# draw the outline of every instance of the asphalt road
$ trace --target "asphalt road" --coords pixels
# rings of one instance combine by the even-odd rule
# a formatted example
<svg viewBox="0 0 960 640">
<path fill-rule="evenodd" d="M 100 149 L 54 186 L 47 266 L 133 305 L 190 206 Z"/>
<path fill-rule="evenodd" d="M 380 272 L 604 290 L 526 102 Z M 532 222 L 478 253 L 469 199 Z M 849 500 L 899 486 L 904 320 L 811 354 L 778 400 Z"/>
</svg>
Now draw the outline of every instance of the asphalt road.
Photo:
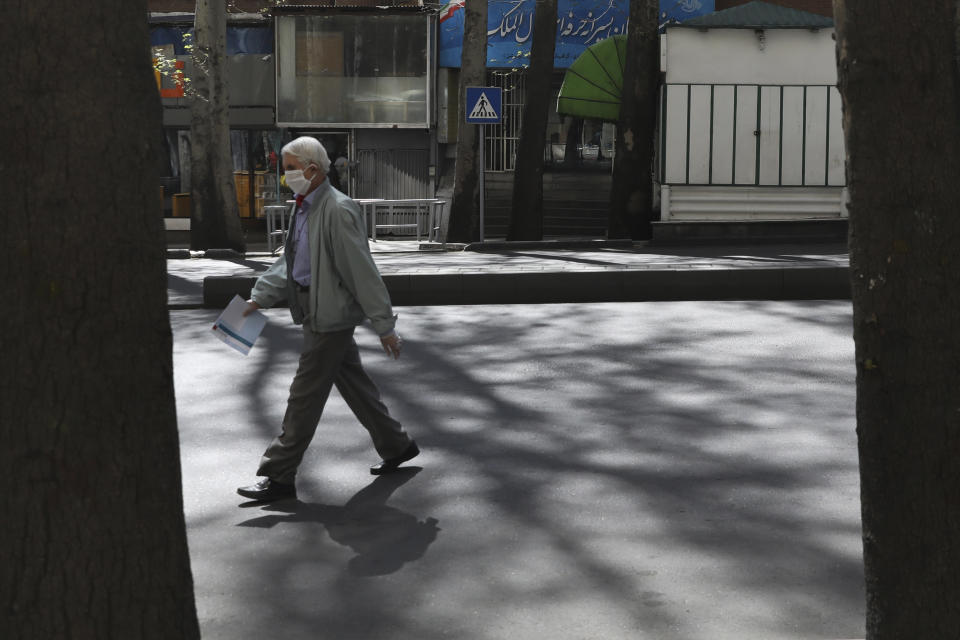
<svg viewBox="0 0 960 640">
<path fill-rule="evenodd" d="M 751 640 L 863 638 L 864 615 L 854 408 L 855 395 L 850 302 L 700 302 L 398 308 L 406 348 L 400 361 L 389 361 L 368 329 L 357 330 L 364 361 L 392 409 L 424 450 L 409 472 L 374 480 L 367 469 L 377 458 L 365 433 L 335 392 L 297 480 L 300 501 L 252 506 L 235 494 L 235 487 L 253 482 L 259 456 L 279 426 L 301 339 L 286 310 L 268 311 L 270 322 L 255 350 L 245 358 L 209 335 L 216 311 L 172 311 L 186 512 L 199 615 L 205 640 L 289 639 L 372 640 L 471 640 L 558 639 Z"/>
</svg>

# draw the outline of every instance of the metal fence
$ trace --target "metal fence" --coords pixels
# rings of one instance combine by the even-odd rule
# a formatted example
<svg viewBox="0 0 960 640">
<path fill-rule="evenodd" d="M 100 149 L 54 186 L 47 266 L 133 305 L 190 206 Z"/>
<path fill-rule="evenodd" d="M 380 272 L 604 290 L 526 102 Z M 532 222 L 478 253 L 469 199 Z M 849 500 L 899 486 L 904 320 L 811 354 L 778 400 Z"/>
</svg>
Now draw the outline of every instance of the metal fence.
<svg viewBox="0 0 960 640">
<path fill-rule="evenodd" d="M 750 186 L 820 186 L 845 187 L 845 159 L 840 96 L 836 87 L 827 85 L 667 84 L 661 88 L 660 133 L 658 177 L 662 184 L 677 185 Z"/>
<path fill-rule="evenodd" d="M 521 130 L 523 105 L 525 92 L 525 73 L 521 70 L 488 71 L 488 81 L 490 86 L 500 87 L 503 91 L 502 106 L 503 116 L 501 124 L 485 125 L 485 163 L 487 171 L 513 171 L 515 167 L 515 158 Z"/>
<path fill-rule="evenodd" d="M 391 199 L 424 198 L 432 196 L 430 179 L 428 175 L 429 155 L 428 150 L 412 149 L 359 149 L 358 153 L 356 198 L 387 198 Z"/>
</svg>

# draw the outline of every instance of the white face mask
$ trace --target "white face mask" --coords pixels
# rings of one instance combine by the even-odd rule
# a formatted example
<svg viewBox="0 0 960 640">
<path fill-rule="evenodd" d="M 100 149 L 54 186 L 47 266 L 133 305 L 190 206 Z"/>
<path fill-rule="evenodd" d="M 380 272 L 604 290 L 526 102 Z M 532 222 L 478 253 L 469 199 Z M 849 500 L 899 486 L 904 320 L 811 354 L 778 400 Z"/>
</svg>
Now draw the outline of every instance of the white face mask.
<svg viewBox="0 0 960 640">
<path fill-rule="evenodd" d="M 287 184 L 296 195 L 305 195 L 309 189 L 312 181 L 306 178 L 305 179 L 303 170 L 286 170 L 284 176 Z"/>
</svg>

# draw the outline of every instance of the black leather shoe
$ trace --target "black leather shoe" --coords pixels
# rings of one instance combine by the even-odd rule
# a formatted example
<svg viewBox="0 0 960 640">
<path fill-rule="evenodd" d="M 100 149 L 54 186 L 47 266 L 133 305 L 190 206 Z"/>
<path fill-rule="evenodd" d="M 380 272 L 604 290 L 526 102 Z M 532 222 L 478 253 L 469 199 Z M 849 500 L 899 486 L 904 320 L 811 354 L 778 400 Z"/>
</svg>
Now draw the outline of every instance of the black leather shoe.
<svg viewBox="0 0 960 640">
<path fill-rule="evenodd" d="M 296 490 L 294 484 L 285 484 L 274 481 L 269 478 L 264 478 L 252 486 L 238 488 L 237 493 L 242 496 L 252 500 L 265 502 L 289 498 L 296 498 Z"/>
<path fill-rule="evenodd" d="M 419 448 L 413 440 L 403 453 L 396 457 L 384 460 L 370 468 L 371 475 L 379 475 L 391 472 L 397 469 L 399 465 L 417 456 L 420 452 Z"/>
</svg>

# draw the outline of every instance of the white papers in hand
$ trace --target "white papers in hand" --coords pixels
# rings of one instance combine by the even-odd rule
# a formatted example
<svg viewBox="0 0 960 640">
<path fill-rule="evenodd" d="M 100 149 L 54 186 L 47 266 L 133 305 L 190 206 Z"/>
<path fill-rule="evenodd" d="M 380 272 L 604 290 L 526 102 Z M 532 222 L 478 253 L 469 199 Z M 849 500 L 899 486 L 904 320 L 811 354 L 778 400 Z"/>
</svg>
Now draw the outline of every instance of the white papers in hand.
<svg viewBox="0 0 960 640">
<path fill-rule="evenodd" d="M 228 305 L 213 325 L 212 330 L 218 338 L 241 353 L 247 355 L 262 331 L 266 323 L 266 316 L 257 310 L 245 317 L 242 312 L 247 308 L 247 304 L 239 295 L 235 295 Z"/>
</svg>

